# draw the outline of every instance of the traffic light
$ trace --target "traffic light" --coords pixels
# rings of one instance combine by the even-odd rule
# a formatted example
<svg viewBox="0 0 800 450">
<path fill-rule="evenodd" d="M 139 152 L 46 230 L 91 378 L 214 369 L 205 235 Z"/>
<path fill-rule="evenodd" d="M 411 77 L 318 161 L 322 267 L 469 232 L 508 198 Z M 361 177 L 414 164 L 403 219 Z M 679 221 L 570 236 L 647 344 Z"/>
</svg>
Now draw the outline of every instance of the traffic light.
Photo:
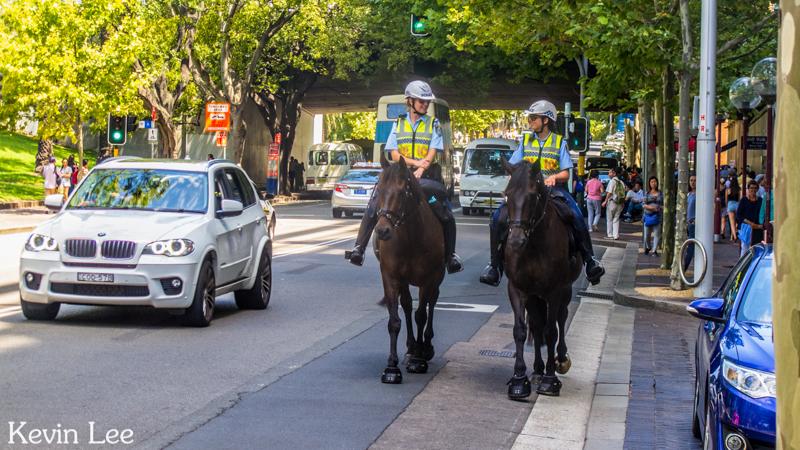
<svg viewBox="0 0 800 450">
<path fill-rule="evenodd" d="M 589 141 L 588 128 L 588 119 L 581 117 L 570 117 L 569 122 L 569 136 L 567 142 L 569 149 L 575 151 L 582 152 L 587 150 Z M 566 135 L 565 130 L 567 126 L 564 114 L 558 113 L 556 124 L 557 134 Z"/>
<path fill-rule="evenodd" d="M 410 31 L 412 36 L 419 37 L 424 37 L 429 36 L 429 32 L 428 21 L 427 17 L 413 14 L 411 16 L 411 24 Z"/>
<path fill-rule="evenodd" d="M 111 145 L 125 145 L 127 138 L 127 117 L 123 116 L 119 116 L 109 115 L 107 132 L 108 138 L 108 143 Z"/>
</svg>

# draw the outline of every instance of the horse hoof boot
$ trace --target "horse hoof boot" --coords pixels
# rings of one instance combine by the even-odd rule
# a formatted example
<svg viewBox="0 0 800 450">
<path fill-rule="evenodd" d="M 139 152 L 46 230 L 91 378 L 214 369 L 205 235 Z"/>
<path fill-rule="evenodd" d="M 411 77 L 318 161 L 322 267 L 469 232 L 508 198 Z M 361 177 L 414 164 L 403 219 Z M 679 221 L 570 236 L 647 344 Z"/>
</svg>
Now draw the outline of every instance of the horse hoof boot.
<svg viewBox="0 0 800 450">
<path fill-rule="evenodd" d="M 409 362 L 406 367 L 408 373 L 422 374 L 427 373 L 428 365 L 426 361 L 418 358 L 412 358 Z"/>
<path fill-rule="evenodd" d="M 531 375 L 530 379 L 531 385 L 538 389 L 538 388 L 541 383 L 543 376 L 543 374 L 535 374 L 535 373 Z"/>
<path fill-rule="evenodd" d="M 402 374 L 399 368 L 393 367 L 387 367 L 384 371 L 381 378 L 382 383 L 389 384 L 402 384 Z"/>
<path fill-rule="evenodd" d="M 525 375 L 521 377 L 512 377 L 507 384 L 509 385 L 508 391 L 508 395 L 509 399 L 514 400 L 521 400 L 526 398 L 530 396 L 532 390 L 531 383 Z"/>
<path fill-rule="evenodd" d="M 564 361 L 560 361 L 556 360 L 555 367 L 555 369 L 558 374 L 562 374 L 562 375 L 567 373 L 571 367 L 571 359 L 570 359 L 568 354 L 565 355 L 565 359 Z"/>
<path fill-rule="evenodd" d="M 559 379 L 555 376 L 544 376 L 536 392 L 542 395 L 553 396 L 559 396 L 562 385 Z"/>
</svg>

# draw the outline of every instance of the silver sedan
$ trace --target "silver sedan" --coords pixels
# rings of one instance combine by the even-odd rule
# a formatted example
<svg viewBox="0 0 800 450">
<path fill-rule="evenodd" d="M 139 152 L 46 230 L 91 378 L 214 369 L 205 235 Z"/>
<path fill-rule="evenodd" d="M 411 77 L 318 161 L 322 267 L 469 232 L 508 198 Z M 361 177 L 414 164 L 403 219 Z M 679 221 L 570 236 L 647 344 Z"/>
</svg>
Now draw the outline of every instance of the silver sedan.
<svg viewBox="0 0 800 450">
<path fill-rule="evenodd" d="M 363 213 L 366 209 L 374 188 L 378 181 L 381 172 L 381 168 L 356 168 L 350 170 L 335 184 L 331 199 L 332 215 L 335 218 L 340 218 L 343 214 L 348 217 L 352 217 L 353 213 Z"/>
</svg>

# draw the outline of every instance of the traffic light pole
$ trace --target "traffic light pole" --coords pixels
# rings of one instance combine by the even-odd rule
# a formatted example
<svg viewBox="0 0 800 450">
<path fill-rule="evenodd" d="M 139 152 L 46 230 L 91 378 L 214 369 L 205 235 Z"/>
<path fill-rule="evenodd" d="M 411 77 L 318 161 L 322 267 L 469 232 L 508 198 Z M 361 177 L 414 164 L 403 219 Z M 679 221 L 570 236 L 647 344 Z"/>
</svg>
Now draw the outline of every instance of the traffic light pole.
<svg viewBox="0 0 800 450">
<path fill-rule="evenodd" d="M 569 148 L 569 127 L 571 116 L 571 105 L 570 101 L 565 103 L 564 114 L 565 119 L 564 124 L 564 134 L 563 138 L 565 142 L 567 142 Z M 573 184 L 574 170 L 569 170 L 568 191 L 574 195 L 573 188 Z"/>
</svg>

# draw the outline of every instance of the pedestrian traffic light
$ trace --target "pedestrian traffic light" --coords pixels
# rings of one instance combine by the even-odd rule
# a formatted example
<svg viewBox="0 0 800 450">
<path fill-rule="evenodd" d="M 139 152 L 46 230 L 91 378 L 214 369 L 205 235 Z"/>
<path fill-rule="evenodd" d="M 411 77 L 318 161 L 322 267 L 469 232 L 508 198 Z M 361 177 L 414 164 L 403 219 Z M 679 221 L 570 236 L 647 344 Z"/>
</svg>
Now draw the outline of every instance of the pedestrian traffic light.
<svg viewBox="0 0 800 450">
<path fill-rule="evenodd" d="M 107 133 L 107 140 L 110 145 L 125 145 L 127 138 L 127 117 L 123 116 L 119 116 L 109 115 Z"/>
<path fill-rule="evenodd" d="M 569 147 L 572 150 L 582 152 L 587 150 L 589 141 L 588 126 L 588 118 L 578 117 L 576 118 L 572 118 L 570 122 Z"/>
<path fill-rule="evenodd" d="M 419 37 L 424 37 L 429 36 L 429 32 L 428 21 L 427 17 L 413 14 L 411 16 L 411 27 L 410 31 L 412 36 Z"/>
</svg>

